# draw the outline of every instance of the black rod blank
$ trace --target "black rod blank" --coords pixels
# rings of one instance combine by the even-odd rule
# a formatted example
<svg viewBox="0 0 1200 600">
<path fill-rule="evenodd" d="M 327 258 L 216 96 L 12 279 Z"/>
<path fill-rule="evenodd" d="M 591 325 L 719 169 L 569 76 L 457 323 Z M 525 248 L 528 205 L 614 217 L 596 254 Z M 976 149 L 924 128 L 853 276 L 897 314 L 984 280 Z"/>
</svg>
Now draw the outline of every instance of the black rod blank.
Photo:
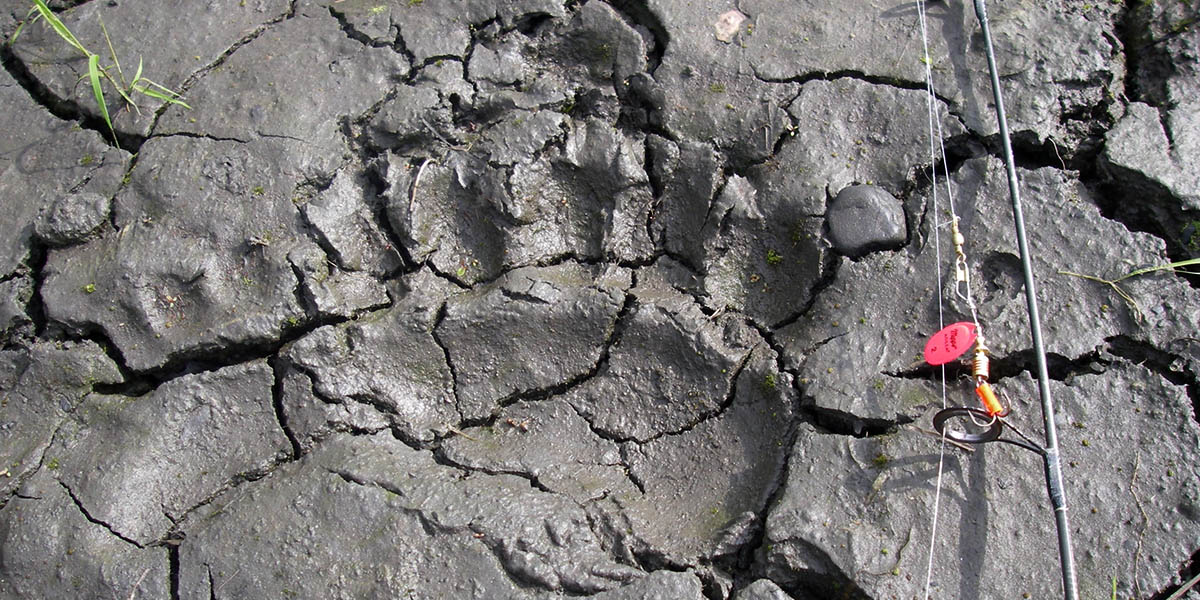
<svg viewBox="0 0 1200 600">
<path fill-rule="evenodd" d="M 974 0 L 974 7 L 983 33 L 1007 175 L 1013 210 L 1018 245 L 1024 280 L 1026 301 L 1036 362 L 1046 441 L 1044 467 L 1048 493 L 1055 515 L 1059 546 L 1064 595 L 1065 600 L 1078 600 L 1075 568 L 1058 447 L 1053 404 L 1050 392 L 1046 356 L 1042 340 L 1038 307 L 1015 166 L 1002 98 L 1001 89 L 984 0 Z"/>
</svg>

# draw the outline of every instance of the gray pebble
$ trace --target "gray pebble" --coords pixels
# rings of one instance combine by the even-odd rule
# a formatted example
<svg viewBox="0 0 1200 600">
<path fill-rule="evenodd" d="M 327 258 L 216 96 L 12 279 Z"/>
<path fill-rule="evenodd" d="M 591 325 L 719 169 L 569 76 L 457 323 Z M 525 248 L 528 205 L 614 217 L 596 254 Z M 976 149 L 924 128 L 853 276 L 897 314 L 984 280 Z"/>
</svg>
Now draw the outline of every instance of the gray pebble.
<svg viewBox="0 0 1200 600">
<path fill-rule="evenodd" d="M 900 247 L 906 240 L 905 216 L 900 202 L 885 190 L 875 185 L 852 185 L 843 189 L 833 200 L 826 214 L 831 240 L 836 250 L 852 257 L 861 256 L 872 251 Z"/>
</svg>

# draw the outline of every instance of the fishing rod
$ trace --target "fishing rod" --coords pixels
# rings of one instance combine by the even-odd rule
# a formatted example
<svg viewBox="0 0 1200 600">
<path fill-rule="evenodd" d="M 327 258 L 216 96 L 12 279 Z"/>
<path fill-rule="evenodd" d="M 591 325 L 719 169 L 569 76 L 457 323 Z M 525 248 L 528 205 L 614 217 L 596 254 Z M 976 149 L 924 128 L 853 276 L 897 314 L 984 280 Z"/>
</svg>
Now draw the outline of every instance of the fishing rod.
<svg viewBox="0 0 1200 600">
<path fill-rule="evenodd" d="M 1006 442 L 1036 452 L 1042 457 L 1048 495 L 1054 512 L 1058 539 L 1064 598 L 1068 600 L 1078 600 L 1076 575 L 1058 445 L 1046 356 L 1041 333 L 1040 318 L 1016 171 L 988 19 L 984 0 L 974 0 L 974 7 L 983 35 L 1014 218 L 1020 260 L 1024 279 L 1026 303 L 1035 358 L 1045 437 L 1045 445 L 1039 445 L 1004 419 L 1007 412 L 999 403 L 987 382 L 987 349 L 979 335 L 974 358 L 974 372 L 977 384 L 976 391 L 985 408 L 981 409 L 961 407 L 944 409 L 934 416 L 934 427 L 947 438 L 958 442 L 974 444 L 996 441 Z M 971 323 L 956 323 L 938 332 L 935 353 L 956 358 L 972 343 L 966 338 L 974 338 L 975 330 Z M 985 428 L 982 433 L 959 432 L 946 426 L 948 419 L 968 417 L 977 425 Z M 960 269 L 963 261 L 962 238 L 955 219 L 951 222 L 958 262 L 955 271 Z M 1020 439 L 1000 439 L 1005 428 L 1014 432 Z"/>
</svg>

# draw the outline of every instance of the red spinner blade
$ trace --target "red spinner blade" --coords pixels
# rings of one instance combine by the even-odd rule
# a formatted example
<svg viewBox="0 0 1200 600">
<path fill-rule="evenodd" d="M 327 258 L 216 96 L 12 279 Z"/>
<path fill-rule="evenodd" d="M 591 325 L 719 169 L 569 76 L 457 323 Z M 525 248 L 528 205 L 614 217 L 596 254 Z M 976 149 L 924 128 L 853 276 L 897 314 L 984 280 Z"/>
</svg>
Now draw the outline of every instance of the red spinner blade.
<svg viewBox="0 0 1200 600">
<path fill-rule="evenodd" d="M 945 364 L 959 358 L 971 347 L 977 336 L 975 324 L 968 322 L 957 322 L 947 326 L 933 335 L 928 341 L 924 349 L 924 359 L 931 365 L 936 366 Z"/>
</svg>

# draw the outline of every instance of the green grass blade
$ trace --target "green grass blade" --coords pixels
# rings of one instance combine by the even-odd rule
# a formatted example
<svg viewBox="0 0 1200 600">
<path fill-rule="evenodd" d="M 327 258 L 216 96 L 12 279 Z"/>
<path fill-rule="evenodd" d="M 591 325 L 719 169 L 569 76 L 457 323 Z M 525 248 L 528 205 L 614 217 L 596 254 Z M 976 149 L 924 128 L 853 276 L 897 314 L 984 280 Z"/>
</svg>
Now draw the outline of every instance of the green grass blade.
<svg viewBox="0 0 1200 600">
<path fill-rule="evenodd" d="M 102 18 L 98 16 L 98 19 L 105 39 L 118 74 L 121 80 L 121 85 L 116 86 L 119 88 L 125 88 L 129 85 L 125 83 L 125 79 L 114 48 L 113 48 L 109 34 Z M 116 84 L 116 82 L 111 76 L 108 78 Z"/>
<path fill-rule="evenodd" d="M 10 46 L 15 43 L 22 30 L 26 23 L 22 21 L 8 40 L 7 43 Z"/>
<path fill-rule="evenodd" d="M 85 49 L 73 34 L 51 10 L 45 3 L 44 0 L 33 0 L 35 7 L 42 17 L 48 22 L 58 35 L 90 59 L 92 53 Z"/>
<path fill-rule="evenodd" d="M 139 56 L 139 61 L 137 69 L 135 74 L 131 83 L 131 87 L 137 84 L 141 77 L 142 72 L 143 68 L 143 63 L 141 58 Z"/>
<path fill-rule="evenodd" d="M 163 100 L 172 104 L 179 105 L 188 109 L 192 108 L 182 100 L 180 94 L 153 81 L 148 79 L 142 79 L 142 81 L 148 85 L 138 90 L 138 91 L 146 95 Z"/>
<path fill-rule="evenodd" d="M 147 79 L 142 80 L 150 86 L 156 87 L 163 93 L 168 95 L 172 97 L 179 97 L 180 94 L 166 87 L 151 80 Z"/>
<path fill-rule="evenodd" d="M 1157 265 L 1136 270 L 1129 273 L 1116 280 L 1117 281 L 1144 274 L 1164 270 L 1176 270 L 1182 267 L 1190 266 L 1200 264 L 1200 258 L 1194 258 L 1162 265 Z"/>
<path fill-rule="evenodd" d="M 99 55 L 94 54 L 90 54 L 88 58 L 88 64 L 89 76 L 94 94 L 96 99 L 102 116 L 113 135 L 114 143 L 116 140 L 116 134 L 105 102 L 100 80 Z"/>
<path fill-rule="evenodd" d="M 103 71 L 103 76 L 109 80 L 113 85 L 114 90 L 121 96 L 128 106 L 132 107 L 134 111 L 139 115 L 141 114 L 138 106 L 128 94 L 120 85 L 119 87 L 107 71 Z"/>
<path fill-rule="evenodd" d="M 16 42 L 25 25 L 35 23 L 41 16 L 36 6 L 30 8 L 25 17 L 18 25 L 14 32 L 7 42 L 10 46 Z"/>
<path fill-rule="evenodd" d="M 153 89 L 147 88 L 139 88 L 137 91 L 143 94 L 172 104 L 176 104 L 189 109 L 192 108 L 184 102 Z"/>
</svg>

